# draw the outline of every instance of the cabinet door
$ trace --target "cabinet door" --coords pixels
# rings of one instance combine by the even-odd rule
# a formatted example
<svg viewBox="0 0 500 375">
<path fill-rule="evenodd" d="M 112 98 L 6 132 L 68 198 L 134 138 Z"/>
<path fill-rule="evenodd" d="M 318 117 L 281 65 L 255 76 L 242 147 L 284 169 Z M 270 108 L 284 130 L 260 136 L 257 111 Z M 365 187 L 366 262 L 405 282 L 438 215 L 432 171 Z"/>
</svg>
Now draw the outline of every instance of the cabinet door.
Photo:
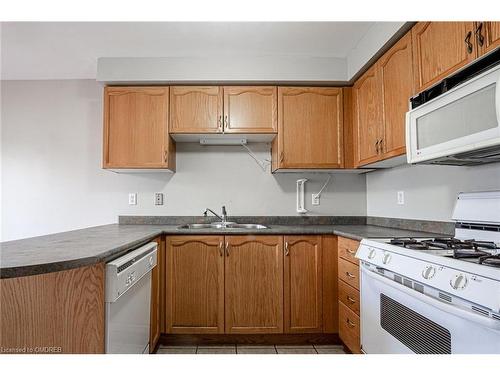
<svg viewBox="0 0 500 375">
<path fill-rule="evenodd" d="M 151 294 L 150 317 L 150 336 L 149 345 L 150 353 L 154 352 L 160 336 L 160 274 L 162 274 L 161 269 L 161 262 L 163 250 L 161 237 L 154 239 L 158 246 L 157 253 L 157 265 L 153 268 L 151 278 Z"/>
<path fill-rule="evenodd" d="M 225 321 L 226 333 L 283 333 L 283 238 L 279 236 L 262 236 L 226 236 L 225 283 Z"/>
<path fill-rule="evenodd" d="M 166 247 L 167 254 L 166 259 L 167 264 L 166 271 L 166 329 L 167 333 L 224 333 L 224 277 L 223 236 L 167 236 Z"/>
<path fill-rule="evenodd" d="M 475 59 L 477 55 L 477 51 L 473 26 L 474 22 L 419 22 L 412 29 L 415 86 L 417 93 L 436 83 L 451 73 Z"/>
<path fill-rule="evenodd" d="M 273 170 L 281 168 L 341 168 L 343 164 L 343 112 L 342 89 L 337 88 L 278 87 L 278 136 L 272 147 L 273 157 Z"/>
<path fill-rule="evenodd" d="M 284 324 L 286 333 L 307 333 L 322 332 L 322 263 L 321 236 L 285 236 L 284 282 L 285 296 Z"/>
<path fill-rule="evenodd" d="M 500 22 L 477 22 L 475 32 L 476 42 L 479 47 L 480 54 L 484 54 L 500 46 Z"/>
<path fill-rule="evenodd" d="M 223 91 L 221 86 L 171 86 L 170 91 L 170 133 L 213 133 L 222 132 Z"/>
<path fill-rule="evenodd" d="M 379 160 L 379 146 L 380 142 L 383 137 L 382 116 L 381 83 L 379 71 L 376 63 L 356 81 L 353 87 L 354 111 L 354 116 L 355 162 L 358 167 Z"/>
<path fill-rule="evenodd" d="M 414 91 L 412 61 L 412 50 L 411 31 L 402 38 L 380 59 L 379 66 L 382 91 L 383 109 L 382 111 L 384 128 L 382 140 L 379 147 L 382 151 L 384 159 L 390 157 L 404 154 L 406 152 L 405 141 L 405 117 L 406 113 L 409 109 L 409 98 L 413 95 Z"/>
<path fill-rule="evenodd" d="M 104 121 L 103 150 L 103 168 L 166 168 L 175 169 L 175 152 L 174 145 L 168 136 L 168 129 L 169 87 L 105 87 L 104 92 Z"/>
<path fill-rule="evenodd" d="M 224 133 L 277 133 L 277 87 L 267 86 L 244 86 L 240 87 L 234 86 L 226 86 L 224 89 Z"/>
</svg>

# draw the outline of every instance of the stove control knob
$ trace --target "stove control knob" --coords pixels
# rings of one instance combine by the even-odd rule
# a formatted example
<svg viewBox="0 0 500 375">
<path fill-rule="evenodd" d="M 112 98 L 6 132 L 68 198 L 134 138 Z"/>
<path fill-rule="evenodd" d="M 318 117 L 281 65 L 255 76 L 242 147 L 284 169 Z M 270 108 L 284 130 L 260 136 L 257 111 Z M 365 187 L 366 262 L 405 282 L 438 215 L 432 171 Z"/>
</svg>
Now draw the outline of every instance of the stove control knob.
<svg viewBox="0 0 500 375">
<path fill-rule="evenodd" d="M 431 266 L 426 266 L 422 273 L 423 278 L 428 280 L 433 278 L 435 275 L 436 271 L 435 267 Z"/>
<path fill-rule="evenodd" d="M 391 254 L 389 253 L 384 253 L 382 260 L 383 264 L 388 264 L 390 262 L 391 258 Z"/>
<path fill-rule="evenodd" d="M 371 259 L 375 258 L 376 254 L 376 253 L 375 249 L 370 249 L 368 255 L 368 259 Z"/>
<path fill-rule="evenodd" d="M 456 290 L 460 290 L 464 289 L 467 285 L 468 281 L 467 277 L 463 274 L 460 274 L 462 273 L 456 275 L 450 280 L 450 284 L 452 288 Z"/>
</svg>

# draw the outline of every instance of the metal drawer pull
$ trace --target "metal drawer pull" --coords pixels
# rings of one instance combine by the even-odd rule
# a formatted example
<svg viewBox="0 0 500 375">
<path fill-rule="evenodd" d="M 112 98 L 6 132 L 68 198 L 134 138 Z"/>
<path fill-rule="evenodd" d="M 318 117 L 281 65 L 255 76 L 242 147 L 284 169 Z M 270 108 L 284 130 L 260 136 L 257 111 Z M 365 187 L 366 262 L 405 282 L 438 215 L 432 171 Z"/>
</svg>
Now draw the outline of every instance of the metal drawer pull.
<svg viewBox="0 0 500 375">
<path fill-rule="evenodd" d="M 349 272 L 344 273 L 347 275 L 345 276 L 349 276 L 348 277 L 353 279 L 357 277 Z"/>
<path fill-rule="evenodd" d="M 226 243 L 225 247 L 226 253 L 227 258 L 229 255 L 229 243 Z"/>
<path fill-rule="evenodd" d="M 346 297 L 348 301 L 352 304 L 356 303 L 356 300 L 352 298 L 349 296 Z"/>
<path fill-rule="evenodd" d="M 221 241 L 219 245 L 219 250 L 220 256 L 223 256 L 223 242 Z"/>
<path fill-rule="evenodd" d="M 352 328 L 356 326 L 355 324 L 351 322 L 349 318 L 347 318 L 346 321 L 348 325 Z"/>
<path fill-rule="evenodd" d="M 475 31 L 477 41 L 479 45 L 479 46 L 483 46 L 484 42 L 484 37 L 482 34 L 482 32 L 483 22 L 480 22 L 477 27 Z"/>
<path fill-rule="evenodd" d="M 473 46 L 471 42 L 470 43 L 470 39 L 472 35 L 472 31 L 469 31 L 466 36 L 464 40 L 465 43 L 467 48 L 467 51 L 469 54 L 472 53 L 473 49 Z"/>
<path fill-rule="evenodd" d="M 285 256 L 288 256 L 289 254 L 289 249 L 288 242 L 285 242 Z"/>
<path fill-rule="evenodd" d="M 347 248 L 347 252 L 352 255 L 355 255 L 356 251 L 355 251 L 348 249 Z"/>
</svg>

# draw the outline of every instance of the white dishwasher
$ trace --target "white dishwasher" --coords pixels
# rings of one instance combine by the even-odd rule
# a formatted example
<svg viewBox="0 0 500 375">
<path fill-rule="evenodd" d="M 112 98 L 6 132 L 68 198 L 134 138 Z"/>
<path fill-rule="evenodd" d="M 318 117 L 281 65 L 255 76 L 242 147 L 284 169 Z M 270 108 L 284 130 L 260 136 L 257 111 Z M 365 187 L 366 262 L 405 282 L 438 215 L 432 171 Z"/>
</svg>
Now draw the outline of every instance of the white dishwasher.
<svg viewBox="0 0 500 375">
<path fill-rule="evenodd" d="M 151 272 L 157 263 L 157 243 L 151 242 L 125 255 L 106 264 L 106 281 L 105 300 L 106 304 L 105 347 L 106 353 L 132 353 L 140 354 L 149 352 L 150 309 L 151 291 Z"/>
</svg>

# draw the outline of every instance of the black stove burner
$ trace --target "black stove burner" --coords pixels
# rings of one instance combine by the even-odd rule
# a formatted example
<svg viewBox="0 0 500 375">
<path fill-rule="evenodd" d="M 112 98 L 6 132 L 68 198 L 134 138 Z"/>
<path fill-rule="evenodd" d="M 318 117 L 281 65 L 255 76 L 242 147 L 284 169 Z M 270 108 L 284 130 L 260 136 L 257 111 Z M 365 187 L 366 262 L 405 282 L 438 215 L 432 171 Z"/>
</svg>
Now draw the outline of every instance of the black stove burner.
<svg viewBox="0 0 500 375">
<path fill-rule="evenodd" d="M 500 254 L 496 255 L 488 255 L 482 256 L 478 259 L 478 263 L 492 266 L 496 267 L 500 267 Z"/>
</svg>

